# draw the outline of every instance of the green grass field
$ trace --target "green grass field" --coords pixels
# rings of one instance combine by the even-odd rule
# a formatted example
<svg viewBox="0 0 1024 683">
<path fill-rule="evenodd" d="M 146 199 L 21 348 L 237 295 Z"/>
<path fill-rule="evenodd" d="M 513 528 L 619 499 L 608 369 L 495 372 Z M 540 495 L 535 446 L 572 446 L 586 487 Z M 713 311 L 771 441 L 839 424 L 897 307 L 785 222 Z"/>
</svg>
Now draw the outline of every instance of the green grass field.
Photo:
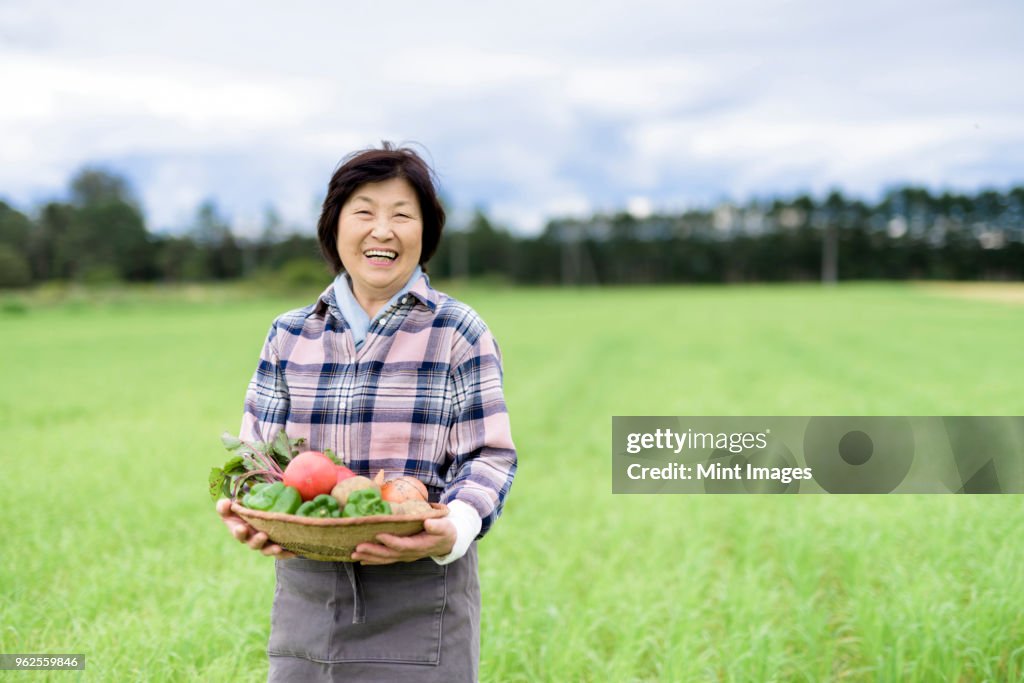
<svg viewBox="0 0 1024 683">
<path fill-rule="evenodd" d="M 481 681 L 1011 681 L 1024 679 L 1024 507 L 1019 496 L 611 496 L 611 415 L 1024 414 L 1024 306 L 946 297 L 906 285 L 846 285 L 579 290 L 459 288 L 447 290 L 476 307 L 493 329 L 504 352 L 507 395 L 521 466 L 502 518 L 480 546 L 484 607 Z M 206 473 L 225 459 L 217 435 L 238 428 L 243 394 L 269 323 L 278 312 L 308 303 L 310 296 L 247 297 L 229 290 L 192 290 L 0 308 L 3 504 L 0 561 L 0 653 L 86 653 L 85 672 L 1 672 L 3 680 L 258 681 L 266 677 L 265 649 L 274 582 L 272 562 L 232 541 L 216 516 L 206 490 Z"/>
</svg>

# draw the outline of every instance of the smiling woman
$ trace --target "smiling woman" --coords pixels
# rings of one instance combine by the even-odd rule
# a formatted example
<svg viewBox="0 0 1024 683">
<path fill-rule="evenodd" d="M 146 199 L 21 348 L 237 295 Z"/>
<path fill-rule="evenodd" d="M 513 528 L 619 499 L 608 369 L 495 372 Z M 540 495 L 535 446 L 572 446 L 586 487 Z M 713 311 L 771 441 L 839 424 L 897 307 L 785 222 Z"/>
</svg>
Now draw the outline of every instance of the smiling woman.
<svg viewBox="0 0 1024 683">
<path fill-rule="evenodd" d="M 348 276 L 356 299 L 369 315 L 375 315 L 386 302 L 407 283 L 419 264 L 422 251 L 422 239 L 423 227 L 419 205 L 414 189 L 405 178 L 398 177 L 365 185 L 342 206 L 337 228 L 337 252 Z"/>
<path fill-rule="evenodd" d="M 412 150 L 383 147 L 350 155 L 330 180 L 318 227 L 321 251 L 337 275 L 314 304 L 280 315 L 272 325 L 246 397 L 240 438 L 249 441 L 269 441 L 283 428 L 291 438 L 304 438 L 312 450 L 334 449 L 356 474 L 369 475 L 385 469 L 424 481 L 431 501 L 447 504 L 448 517 L 425 520 L 423 533 L 402 538 L 386 534 L 356 547 L 352 562 L 321 562 L 296 557 L 231 514 L 229 501 L 220 501 L 217 508 L 235 537 L 264 554 L 277 557 L 277 580 L 268 650 L 270 681 L 475 681 L 478 675 L 480 595 L 475 541 L 485 536 L 501 512 L 518 464 L 503 393 L 500 349 L 485 324 L 469 306 L 433 289 L 424 270 L 436 250 L 445 220 L 429 167 Z"/>
</svg>

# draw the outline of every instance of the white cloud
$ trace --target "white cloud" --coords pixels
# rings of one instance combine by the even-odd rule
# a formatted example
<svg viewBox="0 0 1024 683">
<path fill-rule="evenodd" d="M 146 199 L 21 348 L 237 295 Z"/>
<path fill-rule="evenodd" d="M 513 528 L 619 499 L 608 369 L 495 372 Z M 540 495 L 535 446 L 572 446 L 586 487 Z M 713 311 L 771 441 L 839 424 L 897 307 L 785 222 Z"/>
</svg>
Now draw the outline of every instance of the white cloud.
<svg viewBox="0 0 1024 683">
<path fill-rule="evenodd" d="M 698 105 L 709 93 L 716 91 L 722 75 L 713 72 L 709 65 L 690 59 L 673 59 L 667 62 L 660 60 L 645 60 L 623 65 L 584 66 L 566 73 L 566 98 L 572 105 L 603 114 L 612 114 L 630 117 L 639 115 L 644 117 L 662 114 L 675 108 Z"/>
<path fill-rule="evenodd" d="M 524 234 L 538 234 L 551 218 L 582 217 L 589 216 L 596 208 L 584 195 L 571 195 L 552 196 L 536 204 L 529 204 L 518 202 L 498 202 L 489 207 L 494 218 L 501 225 L 516 228 Z"/>
<path fill-rule="evenodd" d="M 653 213 L 654 209 L 653 203 L 649 197 L 641 196 L 633 196 L 628 199 L 626 208 L 629 214 L 638 219 L 643 219 L 648 217 Z"/>
<path fill-rule="evenodd" d="M 159 165 L 148 178 L 141 195 L 142 204 L 146 207 L 152 227 L 185 226 L 189 224 L 199 203 L 209 196 L 205 175 L 201 166 L 194 161 L 169 161 Z"/>
<path fill-rule="evenodd" d="M 319 107 L 316 88 L 304 81 L 261 79 L 259 74 L 234 71 L 213 66 L 149 60 L 93 59 L 72 61 L 44 56 L 13 55 L 4 59 L 0 76 L 0 89 L 16 94 L 0 112 L 0 127 L 28 132 L 36 150 L 55 138 L 65 144 L 83 128 L 101 132 L 99 136 L 74 138 L 73 148 L 95 153 L 119 154 L 128 151 L 167 150 L 187 151 L 234 141 L 248 141 L 253 135 L 298 125 Z M 26 160 L 11 155 L 19 151 L 4 147 L 0 154 L 5 164 Z"/>
<path fill-rule="evenodd" d="M 69 61 L 60 59 L 28 56 L 6 60 L 2 74 L 4 86 L 24 95 L 3 110 L 2 118 L 18 120 L 29 117 L 50 116 L 133 114 L 158 118 L 172 118 L 186 123 L 197 124 L 232 122 L 254 127 L 295 123 L 303 113 L 299 103 L 308 102 L 310 93 L 299 93 L 300 83 L 295 81 L 273 83 L 260 79 L 258 74 L 242 73 L 209 65 L 168 62 L 160 60 L 132 60 L 103 58 Z"/>
<path fill-rule="evenodd" d="M 201 198 L 213 196 L 239 221 L 251 226 L 270 202 L 290 221 L 308 225 L 316 217 L 312 205 L 342 155 L 383 139 L 416 140 L 429 149 L 448 195 L 463 207 L 482 205 L 521 228 L 537 230 L 547 217 L 635 205 L 657 210 L 721 198 L 837 185 L 866 192 L 897 180 L 945 185 L 1019 182 L 1024 164 L 1024 92 L 1014 84 L 1024 66 L 1024 48 L 1013 32 L 1024 23 L 1024 5 L 1003 0 L 981 6 L 962 0 L 915 1 L 894 5 L 876 0 L 854 6 L 780 0 L 689 3 L 538 2 L 492 5 L 443 2 L 394 6 L 306 3 L 239 7 L 190 1 L 158 6 L 103 0 L 85 4 L 21 0 L 0 5 L 0 85 L 6 97 L 0 112 L 0 194 L 22 203 L 61 191 L 75 167 L 97 161 L 132 174 L 155 226 L 181 225 Z"/>
</svg>

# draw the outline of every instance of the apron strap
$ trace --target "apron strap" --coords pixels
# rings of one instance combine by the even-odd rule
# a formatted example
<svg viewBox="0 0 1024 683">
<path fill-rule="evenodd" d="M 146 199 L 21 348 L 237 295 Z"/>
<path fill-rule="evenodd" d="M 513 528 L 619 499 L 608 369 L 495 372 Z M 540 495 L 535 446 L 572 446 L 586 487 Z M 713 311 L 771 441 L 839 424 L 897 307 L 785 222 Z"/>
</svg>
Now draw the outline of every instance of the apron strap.
<svg viewBox="0 0 1024 683">
<path fill-rule="evenodd" d="M 365 622 L 365 607 L 361 587 L 356 568 L 357 563 L 351 562 L 343 562 L 352 590 L 353 598 L 353 607 L 352 624 L 361 624 Z"/>
</svg>

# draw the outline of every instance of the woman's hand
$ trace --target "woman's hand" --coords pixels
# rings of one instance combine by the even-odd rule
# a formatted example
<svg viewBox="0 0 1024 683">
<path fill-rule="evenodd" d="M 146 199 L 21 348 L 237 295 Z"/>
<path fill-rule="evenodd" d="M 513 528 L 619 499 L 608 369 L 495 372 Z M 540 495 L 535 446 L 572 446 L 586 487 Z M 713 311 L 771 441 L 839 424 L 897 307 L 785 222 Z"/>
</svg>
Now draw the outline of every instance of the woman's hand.
<svg viewBox="0 0 1024 683">
<path fill-rule="evenodd" d="M 238 541 L 246 544 L 254 550 L 259 550 L 263 555 L 275 557 L 279 559 L 294 558 L 295 554 L 285 550 L 280 545 L 269 543 L 267 535 L 262 532 L 258 532 L 241 518 L 231 512 L 231 499 L 219 499 L 216 508 L 224 523 L 232 534 Z"/>
<path fill-rule="evenodd" d="M 441 557 L 451 552 L 456 540 L 456 528 L 450 520 L 443 518 L 438 519 L 428 519 L 424 521 L 424 532 L 411 536 L 401 537 L 383 533 L 377 536 L 378 544 L 362 543 L 357 546 L 351 558 L 362 563 L 378 565 L 399 562 L 409 562 L 428 557 Z"/>
</svg>

